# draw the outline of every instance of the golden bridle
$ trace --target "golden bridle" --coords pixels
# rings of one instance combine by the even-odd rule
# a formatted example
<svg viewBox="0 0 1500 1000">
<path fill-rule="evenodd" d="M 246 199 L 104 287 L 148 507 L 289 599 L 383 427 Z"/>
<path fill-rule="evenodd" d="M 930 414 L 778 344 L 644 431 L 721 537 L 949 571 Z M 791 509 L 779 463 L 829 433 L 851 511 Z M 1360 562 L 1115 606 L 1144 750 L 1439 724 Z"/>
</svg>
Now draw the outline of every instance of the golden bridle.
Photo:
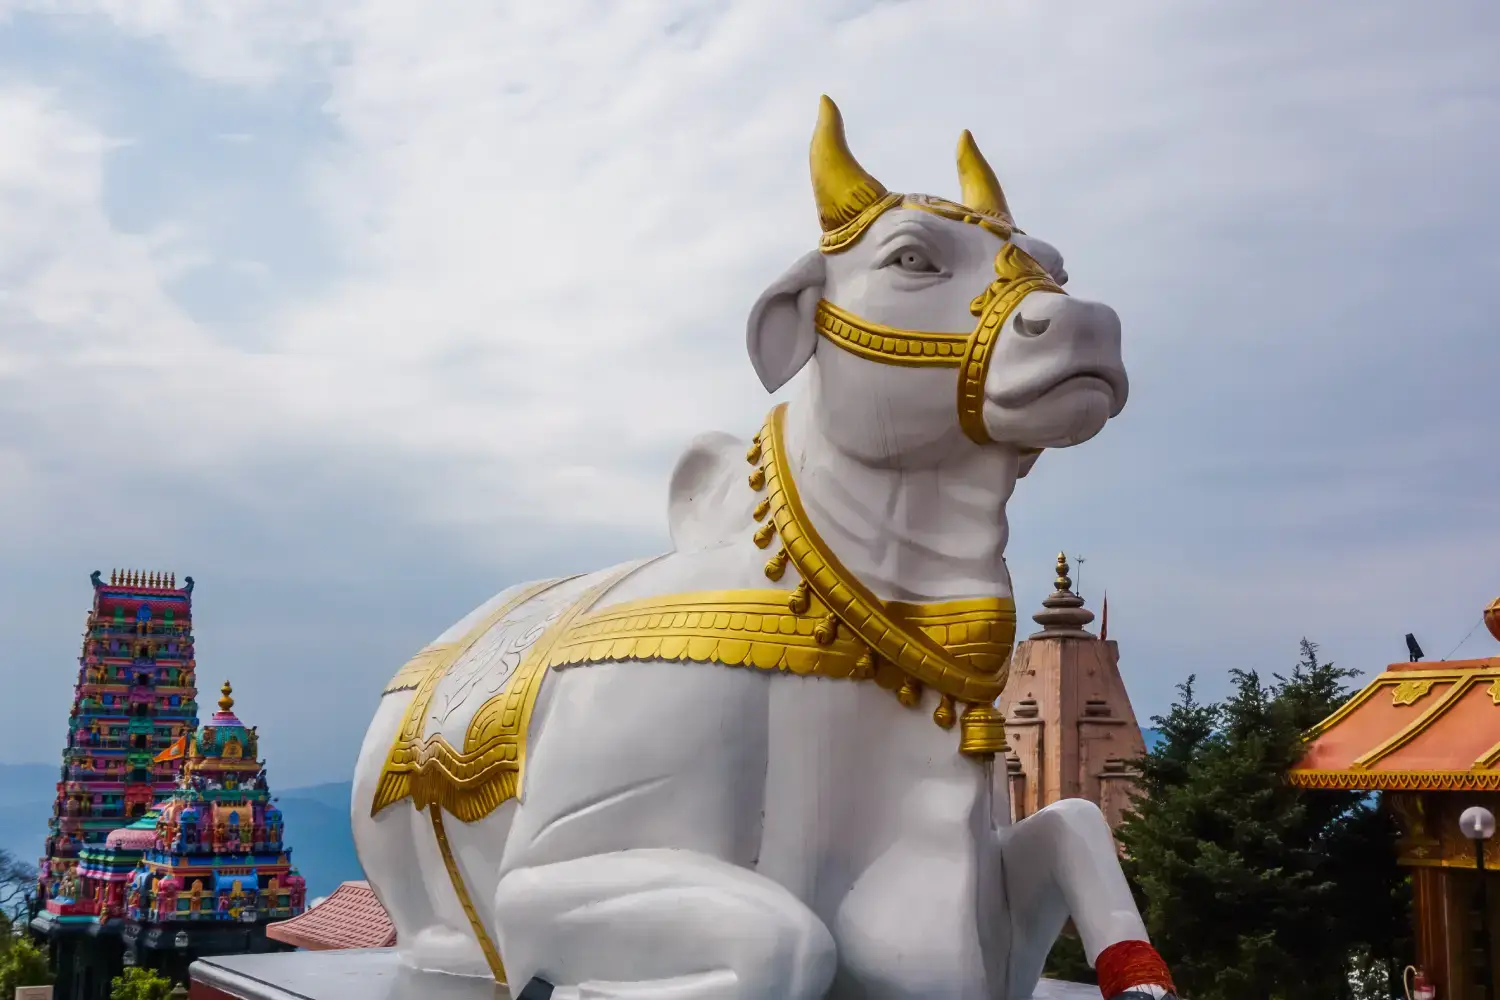
<svg viewBox="0 0 1500 1000">
<path fill-rule="evenodd" d="M 824 95 L 810 153 L 811 176 L 823 234 L 819 247 L 824 254 L 840 253 L 852 246 L 878 217 L 895 208 L 916 209 L 983 228 L 1006 241 L 995 258 L 996 279 L 969 304 L 977 325 L 967 334 L 902 330 L 868 321 L 823 299 L 815 311 L 815 329 L 832 343 L 866 360 L 904 367 L 955 367 L 959 369 L 956 405 L 961 429 L 977 445 L 992 441 L 983 423 L 984 385 L 999 334 L 1019 303 L 1034 290 L 1066 294 L 1036 260 L 1009 240 L 1017 230 L 999 182 L 967 129 L 960 138 L 957 157 L 964 204 L 930 196 L 892 193 L 858 164 L 847 146 L 841 114 L 831 100 Z"/>
</svg>

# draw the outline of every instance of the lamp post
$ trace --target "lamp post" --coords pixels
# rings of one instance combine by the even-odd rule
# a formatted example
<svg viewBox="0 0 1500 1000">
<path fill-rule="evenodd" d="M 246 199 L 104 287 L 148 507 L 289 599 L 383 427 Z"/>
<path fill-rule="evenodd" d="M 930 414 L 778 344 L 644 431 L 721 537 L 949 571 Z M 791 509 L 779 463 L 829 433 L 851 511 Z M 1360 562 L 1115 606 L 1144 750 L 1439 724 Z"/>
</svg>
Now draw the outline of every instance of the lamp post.
<svg viewBox="0 0 1500 1000">
<path fill-rule="evenodd" d="M 1477 876 L 1480 882 L 1480 915 L 1479 928 L 1482 939 L 1483 966 L 1481 982 L 1484 988 L 1484 1000 L 1494 1000 L 1493 985 L 1493 960 L 1489 918 L 1489 894 L 1484 855 L 1487 842 L 1495 835 L 1496 821 L 1492 812 L 1481 806 L 1472 806 L 1463 811 L 1458 821 L 1462 833 L 1474 843 Z"/>
</svg>

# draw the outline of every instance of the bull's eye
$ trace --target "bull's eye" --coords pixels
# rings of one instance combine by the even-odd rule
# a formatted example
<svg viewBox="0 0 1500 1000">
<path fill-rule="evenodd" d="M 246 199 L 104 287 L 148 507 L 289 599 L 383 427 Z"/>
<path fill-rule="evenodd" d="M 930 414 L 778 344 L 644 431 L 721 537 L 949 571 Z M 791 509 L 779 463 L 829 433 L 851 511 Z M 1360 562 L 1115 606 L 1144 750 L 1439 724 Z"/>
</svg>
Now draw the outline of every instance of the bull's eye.
<svg viewBox="0 0 1500 1000">
<path fill-rule="evenodd" d="M 910 246 L 903 249 L 890 261 L 902 270 L 910 273 L 927 274 L 938 273 L 939 269 L 933 262 L 926 252 L 917 247 Z"/>
</svg>

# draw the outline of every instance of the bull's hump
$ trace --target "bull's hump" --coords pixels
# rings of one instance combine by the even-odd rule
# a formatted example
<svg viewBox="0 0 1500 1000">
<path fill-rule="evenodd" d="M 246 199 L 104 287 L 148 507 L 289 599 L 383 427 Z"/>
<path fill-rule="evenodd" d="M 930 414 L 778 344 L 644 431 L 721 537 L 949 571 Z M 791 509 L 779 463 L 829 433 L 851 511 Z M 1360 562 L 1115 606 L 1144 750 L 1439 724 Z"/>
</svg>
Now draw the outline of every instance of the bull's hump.
<svg viewBox="0 0 1500 1000">
<path fill-rule="evenodd" d="M 669 528 L 674 550 L 681 554 L 720 546 L 742 535 L 755 500 L 753 493 L 745 485 L 750 468 L 745 457 L 750 442 L 725 433 L 713 432 L 696 437 L 680 457 L 673 471 L 669 487 L 668 510 Z"/>
</svg>

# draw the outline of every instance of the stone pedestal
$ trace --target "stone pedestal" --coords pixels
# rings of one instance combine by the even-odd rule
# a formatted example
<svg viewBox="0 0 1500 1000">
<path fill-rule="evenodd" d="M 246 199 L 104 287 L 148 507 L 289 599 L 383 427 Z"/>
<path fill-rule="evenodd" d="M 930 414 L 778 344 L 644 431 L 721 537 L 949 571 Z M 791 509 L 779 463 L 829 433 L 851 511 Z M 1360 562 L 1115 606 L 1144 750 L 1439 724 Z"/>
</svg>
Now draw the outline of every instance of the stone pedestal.
<svg viewBox="0 0 1500 1000">
<path fill-rule="evenodd" d="M 190 1000 L 509 1000 L 510 992 L 485 981 L 413 972 L 401 965 L 392 949 L 292 953 L 280 955 L 244 955 L 200 960 L 192 966 Z M 1099 1000 L 1097 986 L 1042 981 L 1032 1000 Z"/>
</svg>

